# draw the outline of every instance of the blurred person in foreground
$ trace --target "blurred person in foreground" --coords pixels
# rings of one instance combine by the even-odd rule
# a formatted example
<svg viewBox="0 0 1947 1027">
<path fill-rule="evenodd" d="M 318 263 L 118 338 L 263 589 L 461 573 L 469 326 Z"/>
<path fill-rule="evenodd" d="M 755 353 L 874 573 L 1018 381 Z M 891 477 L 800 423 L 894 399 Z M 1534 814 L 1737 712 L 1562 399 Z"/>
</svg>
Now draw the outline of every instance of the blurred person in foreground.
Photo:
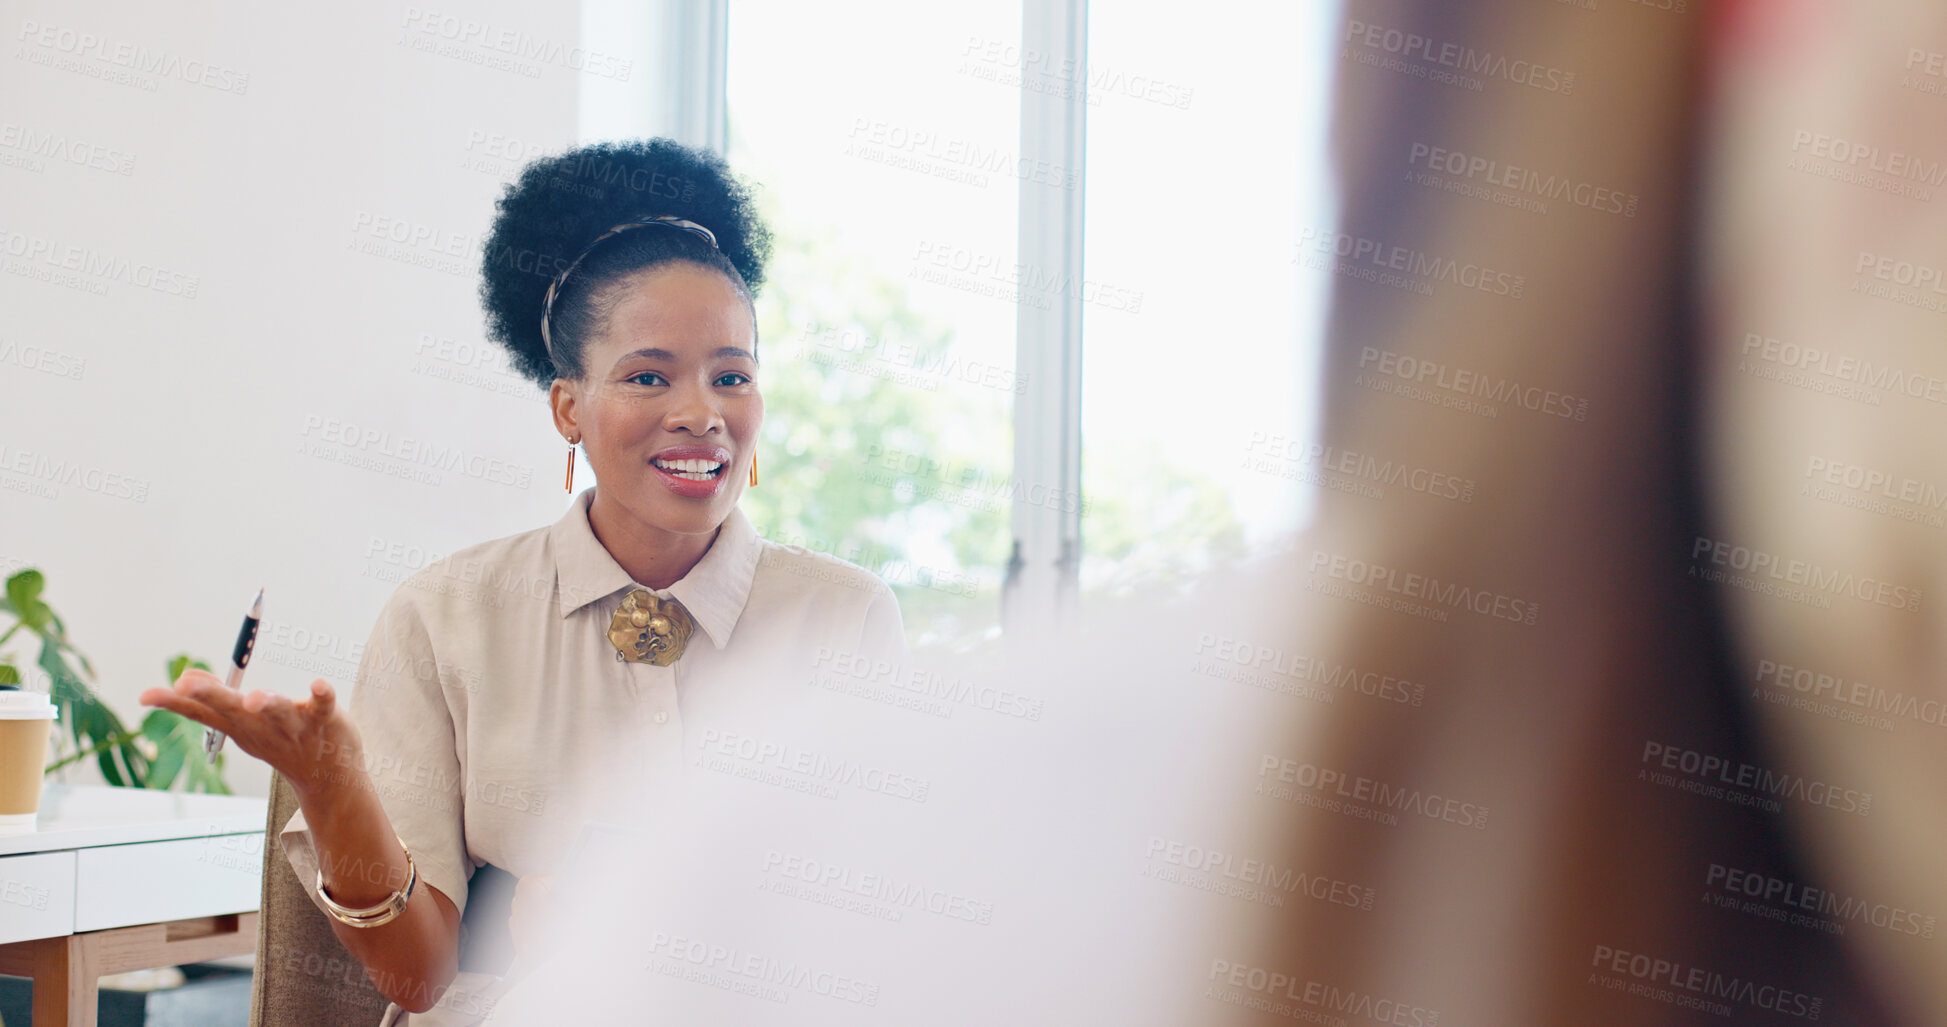
<svg viewBox="0 0 1947 1027">
<path fill-rule="evenodd" d="M 1311 902 L 1233 922 L 1205 977 L 1242 1023 L 1318 1017 L 1411 1024 L 1947 1023 L 1937 918 L 1947 891 L 1930 867 L 1943 835 L 1943 686 L 1934 601 L 1947 473 L 1937 436 L 1947 392 L 1946 218 L 1937 195 L 1947 161 L 1947 16 L 1934 4 L 1628 2 L 1441 4 L 1350 0 L 1341 26 L 1336 138 L 1343 221 L 1307 239 L 1300 255 L 1335 276 L 1320 465 L 1353 479 L 1387 462 L 1466 483 L 1461 494 L 1389 487 L 1383 500 L 1322 489 L 1319 517 L 1288 567 L 1309 601 L 1288 637 L 1329 666 L 1353 666 L 1424 686 L 1423 706 L 1343 701 L 1274 730 L 1234 769 L 1304 810 L 1254 806 L 1234 844 L 1360 881 L 1379 897 L 1370 910 Z"/>
</svg>

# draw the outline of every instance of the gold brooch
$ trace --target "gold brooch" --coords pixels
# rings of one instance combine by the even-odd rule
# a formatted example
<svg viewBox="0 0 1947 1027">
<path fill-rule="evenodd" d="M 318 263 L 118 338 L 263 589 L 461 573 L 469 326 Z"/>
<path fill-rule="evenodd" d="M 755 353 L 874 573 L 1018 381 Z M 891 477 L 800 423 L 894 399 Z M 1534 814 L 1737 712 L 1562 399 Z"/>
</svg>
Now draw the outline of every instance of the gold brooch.
<svg viewBox="0 0 1947 1027">
<path fill-rule="evenodd" d="M 673 599 L 663 599 L 646 590 L 636 589 L 627 596 L 614 614 L 606 636 L 617 649 L 616 660 L 669 666 L 679 659 L 696 628 L 693 619 L 680 603 Z"/>
</svg>

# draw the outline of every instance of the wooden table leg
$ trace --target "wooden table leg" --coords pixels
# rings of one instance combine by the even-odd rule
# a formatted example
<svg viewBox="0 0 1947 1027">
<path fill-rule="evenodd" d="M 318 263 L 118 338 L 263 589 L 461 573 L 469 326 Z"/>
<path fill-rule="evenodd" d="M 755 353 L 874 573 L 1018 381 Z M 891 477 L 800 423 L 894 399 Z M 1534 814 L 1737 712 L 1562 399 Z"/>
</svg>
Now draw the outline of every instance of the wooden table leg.
<svg viewBox="0 0 1947 1027">
<path fill-rule="evenodd" d="M 94 1027 L 98 1017 L 98 980 L 101 975 L 249 953 L 254 950 L 258 913 L 250 912 L 91 932 L 62 937 L 20 942 L 0 946 L 0 973 L 30 977 L 33 982 L 33 1027 Z"/>
<path fill-rule="evenodd" d="M 31 956 L 33 1005 L 32 1022 L 36 1027 L 93 1027 L 97 1023 L 99 966 L 85 934 L 35 941 Z"/>
</svg>

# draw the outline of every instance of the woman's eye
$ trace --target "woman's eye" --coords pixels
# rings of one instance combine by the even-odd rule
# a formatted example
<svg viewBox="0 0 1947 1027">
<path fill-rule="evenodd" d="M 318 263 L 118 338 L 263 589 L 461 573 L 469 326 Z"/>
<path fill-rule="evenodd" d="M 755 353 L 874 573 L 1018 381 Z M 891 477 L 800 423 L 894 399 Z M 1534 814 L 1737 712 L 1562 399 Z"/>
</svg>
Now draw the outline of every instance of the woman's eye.
<svg viewBox="0 0 1947 1027">
<path fill-rule="evenodd" d="M 646 386 L 668 385 L 669 381 L 657 372 L 643 372 L 625 379 L 629 382 Z M 750 383 L 751 377 L 741 372 L 728 372 L 716 378 L 716 385 L 734 387 Z"/>
</svg>

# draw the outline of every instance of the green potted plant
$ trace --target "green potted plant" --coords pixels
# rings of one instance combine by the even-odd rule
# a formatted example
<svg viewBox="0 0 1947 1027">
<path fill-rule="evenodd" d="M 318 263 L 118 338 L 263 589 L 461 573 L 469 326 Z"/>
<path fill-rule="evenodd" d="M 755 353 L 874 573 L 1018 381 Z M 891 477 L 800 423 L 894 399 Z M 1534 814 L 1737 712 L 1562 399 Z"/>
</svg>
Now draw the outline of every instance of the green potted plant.
<svg viewBox="0 0 1947 1027">
<path fill-rule="evenodd" d="M 34 662 L 49 678 L 51 700 L 56 704 L 63 729 L 56 733 L 57 752 L 48 774 L 92 756 L 105 781 L 114 786 L 167 789 L 180 780 L 185 790 L 229 794 L 222 753 L 212 765 L 203 757 L 203 726 L 164 709 L 151 710 L 134 730 L 127 727 L 86 682 L 96 674 L 89 660 L 70 642 L 64 622 L 42 598 L 46 580 L 39 570 L 28 568 L 8 577 L 0 604 L 0 624 L 8 614 L 14 621 L 0 636 L 0 687 L 20 687 L 24 678 L 5 646 L 23 632 L 39 640 L 39 653 Z M 189 665 L 208 670 L 208 664 L 182 653 L 167 661 L 165 670 L 172 684 Z"/>
</svg>

